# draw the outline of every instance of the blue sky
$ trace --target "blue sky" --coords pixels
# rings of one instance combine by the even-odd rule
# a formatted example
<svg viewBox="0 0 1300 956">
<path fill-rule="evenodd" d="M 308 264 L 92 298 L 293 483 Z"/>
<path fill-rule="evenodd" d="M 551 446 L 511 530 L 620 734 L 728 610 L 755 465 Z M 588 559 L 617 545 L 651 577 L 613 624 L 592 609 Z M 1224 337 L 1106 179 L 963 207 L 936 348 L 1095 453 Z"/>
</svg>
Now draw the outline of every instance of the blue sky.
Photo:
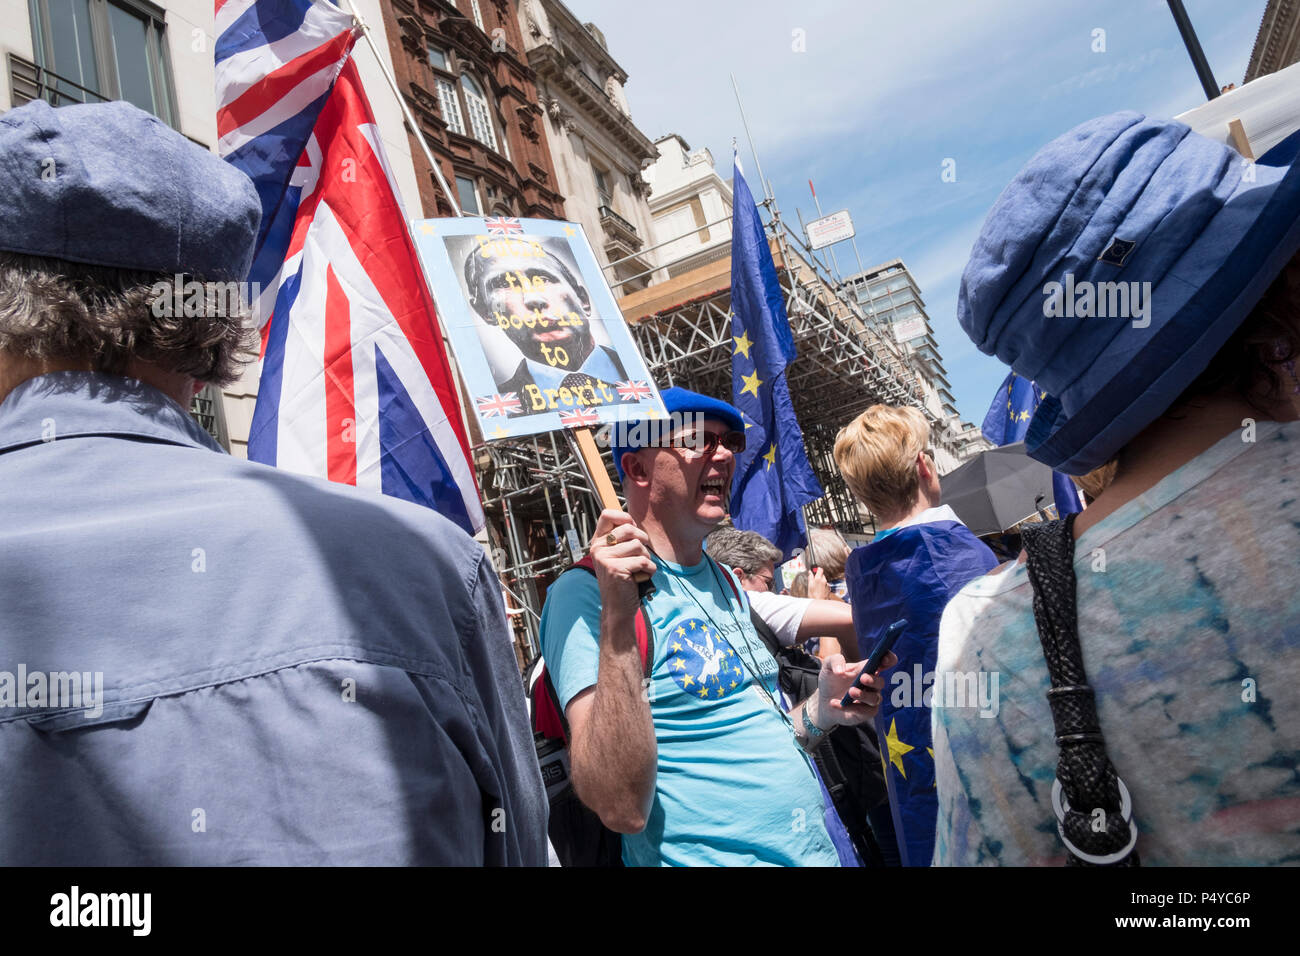
<svg viewBox="0 0 1300 956">
<path fill-rule="evenodd" d="M 764 172 L 772 183 L 782 215 L 797 229 L 796 206 L 808 220 L 814 211 L 806 180 L 813 179 L 825 213 L 846 208 L 852 213 L 864 266 L 901 257 L 920 285 L 961 415 L 979 424 L 1006 370 L 999 362 L 978 352 L 955 322 L 959 277 L 985 214 L 1006 184 L 1039 147 L 1085 119 L 1123 109 L 1170 117 L 1205 101 L 1165 0 L 1094 0 L 1088 3 L 1035 0 L 913 0 L 907 3 L 771 0 L 659 0 L 651 5 L 621 0 L 565 0 L 576 16 L 601 28 L 611 53 L 630 75 L 626 90 L 636 124 L 651 138 L 676 131 L 695 148 L 710 147 L 722 176 L 730 175 L 730 140 L 735 136 L 755 195 L 760 189 L 728 74 L 735 73 Z M 1218 84 L 1241 83 L 1266 0 L 1184 0 Z M 857 269 L 851 245 L 834 247 L 842 273 Z M 941 180 L 944 159 L 955 160 L 956 182 Z M 1104 30 L 1104 52 L 1093 52 L 1095 29 Z M 806 51 L 795 52 L 799 30 Z"/>
</svg>

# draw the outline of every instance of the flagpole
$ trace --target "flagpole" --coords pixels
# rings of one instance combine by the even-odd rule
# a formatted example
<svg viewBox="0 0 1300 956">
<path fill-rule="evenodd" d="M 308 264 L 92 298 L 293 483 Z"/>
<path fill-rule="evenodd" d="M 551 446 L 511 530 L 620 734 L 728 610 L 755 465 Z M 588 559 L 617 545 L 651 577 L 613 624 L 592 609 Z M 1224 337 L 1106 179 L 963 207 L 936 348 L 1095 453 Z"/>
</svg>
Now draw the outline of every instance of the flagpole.
<svg viewBox="0 0 1300 956">
<path fill-rule="evenodd" d="M 343 0 L 370 49 L 379 68 L 395 98 L 407 124 L 418 142 L 457 218 L 465 215 L 448 185 L 434 156 L 417 123 L 373 39 L 371 29 L 356 9 L 351 0 Z M 468 414 L 468 408 L 471 398 L 454 355 L 446 332 L 439 322 L 439 330 L 448 364 L 456 384 L 459 409 L 467 444 L 472 444 L 474 426 Z M 433 288 L 423 273 L 423 262 L 416 253 L 421 267 L 421 277 L 432 301 L 436 301 Z M 410 230 L 410 221 L 404 223 L 413 248 L 416 248 L 415 239 Z"/>
<path fill-rule="evenodd" d="M 759 178 L 764 187 L 765 199 L 769 201 L 773 198 L 766 179 L 763 173 L 760 160 L 756 151 L 737 83 L 733 72 L 730 76 L 745 130 L 751 148 Z"/>
<path fill-rule="evenodd" d="M 374 42 L 370 28 L 361 16 L 350 0 L 343 0 L 377 61 L 380 70 L 394 95 L 403 114 L 406 123 L 412 131 L 433 171 L 438 183 L 451 206 L 456 217 L 460 217 L 464 215 L 441 170 L 421 130 L 398 87 L 395 78 L 389 70 Z"/>
<path fill-rule="evenodd" d="M 407 124 L 414 134 L 456 216 L 465 216 L 449 186 L 422 132 L 376 46 L 369 27 L 357 11 L 351 0 L 343 0 L 356 22 L 378 63 L 380 70 L 397 100 Z M 567 429 L 573 446 L 602 507 L 620 510 L 621 506 L 605 469 L 591 428 Z M 453 359 L 451 364 L 464 399 L 469 397 L 456 363 Z M 468 437 L 471 428 L 464 401 L 461 410 Z M 451 352 L 444 332 L 443 336 L 449 357 Z"/>
</svg>

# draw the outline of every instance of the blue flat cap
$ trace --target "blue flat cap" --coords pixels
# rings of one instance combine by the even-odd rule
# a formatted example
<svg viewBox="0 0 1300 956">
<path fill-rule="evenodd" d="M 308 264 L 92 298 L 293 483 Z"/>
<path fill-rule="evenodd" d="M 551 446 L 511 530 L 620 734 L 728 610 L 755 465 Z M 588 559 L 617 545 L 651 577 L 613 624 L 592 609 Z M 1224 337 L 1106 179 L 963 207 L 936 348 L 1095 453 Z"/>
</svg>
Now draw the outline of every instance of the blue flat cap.
<svg viewBox="0 0 1300 956">
<path fill-rule="evenodd" d="M 963 276 L 958 303 L 958 322 L 981 351 L 994 355 L 1048 392 L 1031 421 L 1025 443 L 1030 456 L 1068 474 L 1081 475 L 1104 463 L 1168 409 L 1205 368 L 1300 247 L 1300 133 L 1290 136 L 1253 165 L 1229 147 L 1197 135 L 1182 123 L 1123 112 L 1088 121 L 1055 140 L 1035 155 L 997 200 L 985 222 Z"/>
<path fill-rule="evenodd" d="M 669 416 L 699 413 L 723 421 L 735 431 L 744 432 L 744 421 L 740 412 L 727 402 L 679 387 L 673 387 L 659 391 Z M 626 439 L 623 444 L 614 443 L 611 449 L 616 471 L 621 482 L 625 477 L 622 465 L 623 455 L 639 449 L 643 445 L 625 441 L 629 437 L 625 430 L 622 436 Z"/>
<path fill-rule="evenodd" d="M 190 141 L 153 116 L 126 102 L 66 106 L 56 109 L 39 99 L 0 116 L 0 250 L 97 265 L 163 273 L 184 273 L 206 281 L 242 281 L 247 276 L 262 210 L 253 183 L 246 175 Z"/>
</svg>

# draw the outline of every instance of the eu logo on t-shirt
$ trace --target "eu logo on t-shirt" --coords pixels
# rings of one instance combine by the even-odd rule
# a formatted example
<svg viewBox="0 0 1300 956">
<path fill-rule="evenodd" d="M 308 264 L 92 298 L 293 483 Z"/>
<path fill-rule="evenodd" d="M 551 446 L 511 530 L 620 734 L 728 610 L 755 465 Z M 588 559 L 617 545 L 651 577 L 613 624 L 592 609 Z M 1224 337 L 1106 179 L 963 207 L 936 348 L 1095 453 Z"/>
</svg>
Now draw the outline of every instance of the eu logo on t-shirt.
<svg viewBox="0 0 1300 956">
<path fill-rule="evenodd" d="M 698 619 L 691 619 L 681 623 L 671 633 L 668 645 L 667 666 L 674 681 L 686 692 L 702 700 L 724 698 L 742 688 L 744 683 L 744 672 L 735 658 L 735 653 L 726 640 L 705 622 Z"/>
</svg>

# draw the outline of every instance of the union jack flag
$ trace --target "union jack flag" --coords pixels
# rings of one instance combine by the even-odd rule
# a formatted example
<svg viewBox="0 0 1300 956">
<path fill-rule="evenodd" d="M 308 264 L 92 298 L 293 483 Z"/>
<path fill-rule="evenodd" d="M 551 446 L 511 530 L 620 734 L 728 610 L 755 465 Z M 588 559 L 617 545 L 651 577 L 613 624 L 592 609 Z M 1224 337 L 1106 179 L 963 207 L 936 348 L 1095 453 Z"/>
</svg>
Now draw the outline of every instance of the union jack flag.
<svg viewBox="0 0 1300 956">
<path fill-rule="evenodd" d="M 642 381 L 616 382 L 616 388 L 620 401 L 640 401 L 649 399 L 652 395 L 652 390 L 646 381 Z"/>
<path fill-rule="evenodd" d="M 503 394 L 495 394 L 490 397 L 481 397 L 477 399 L 477 407 L 480 414 L 484 417 L 508 417 L 510 413 L 521 411 L 521 403 L 514 391 Z"/>
<path fill-rule="evenodd" d="M 484 224 L 489 234 L 499 235 L 522 234 L 523 228 L 518 218 L 495 217 L 485 219 Z"/>
<path fill-rule="evenodd" d="M 573 428 L 600 425 L 599 416 L 593 411 L 583 408 L 568 412 L 559 412 L 559 421 L 561 426 Z"/>
<path fill-rule="evenodd" d="M 438 322 L 374 120 L 350 51 L 357 37 L 352 17 L 324 0 L 215 0 L 217 116 L 220 155 L 252 178 L 262 200 L 263 216 L 250 277 L 263 291 L 254 307 L 262 330 L 262 375 L 247 448 L 250 459 L 399 497 L 433 508 L 473 533 L 484 521 L 455 389 Z"/>
</svg>

